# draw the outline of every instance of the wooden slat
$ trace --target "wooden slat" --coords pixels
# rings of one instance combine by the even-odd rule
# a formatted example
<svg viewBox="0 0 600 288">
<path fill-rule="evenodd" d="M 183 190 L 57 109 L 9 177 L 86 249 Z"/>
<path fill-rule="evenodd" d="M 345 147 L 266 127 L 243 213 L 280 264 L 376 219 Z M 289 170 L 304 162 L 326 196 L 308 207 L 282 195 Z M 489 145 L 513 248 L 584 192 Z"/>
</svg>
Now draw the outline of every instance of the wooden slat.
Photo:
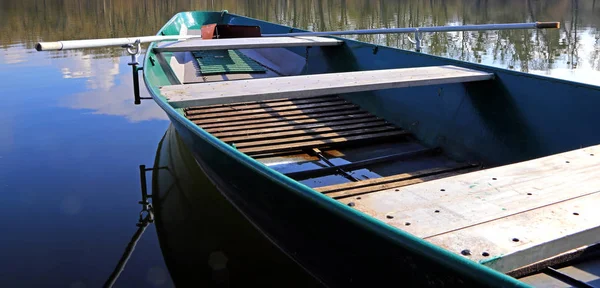
<svg viewBox="0 0 600 288">
<path fill-rule="evenodd" d="M 424 182 L 465 173 L 470 171 L 474 171 L 473 165 L 463 165 L 465 164 L 452 167 L 439 167 L 395 175 L 393 176 L 373 179 L 357 182 L 347 183 L 331 186 L 322 187 L 315 189 L 315 190 L 323 193 L 335 199 L 340 199 L 348 197 L 356 196 L 383 190 L 397 188 Z"/>
<path fill-rule="evenodd" d="M 213 50 L 238 49 L 276 48 L 310 46 L 337 46 L 343 44 L 343 41 L 331 38 L 309 36 L 295 37 L 263 37 L 241 38 L 215 39 L 192 39 L 183 41 L 169 42 L 163 42 L 154 48 L 154 52 L 185 52 L 190 51 Z"/>
<path fill-rule="evenodd" d="M 219 125 L 202 125 L 202 128 L 211 133 L 216 133 L 230 131 L 238 131 L 248 129 L 259 129 L 269 127 L 273 127 L 292 126 L 307 123 L 327 123 L 323 121 L 334 121 L 332 122 L 342 121 L 348 119 L 358 119 L 369 118 L 374 119 L 375 117 L 363 111 L 356 111 L 349 115 L 345 110 L 340 112 L 336 112 L 317 114 L 317 116 L 305 115 L 286 117 L 274 117 L 274 119 L 264 119 L 247 121 L 226 125 L 225 124 Z"/>
<path fill-rule="evenodd" d="M 370 128 L 356 129 L 348 131 L 344 131 L 311 135 L 298 136 L 294 137 L 283 137 L 274 139 L 254 141 L 247 142 L 235 143 L 236 147 L 240 149 L 244 148 L 255 147 L 288 143 L 300 142 L 318 140 L 325 140 L 331 138 L 338 138 L 342 137 L 366 134 L 380 132 L 386 132 L 396 130 L 398 130 L 395 126 L 387 126 Z"/>
<path fill-rule="evenodd" d="M 290 123 L 284 126 L 263 128 L 254 128 L 257 126 L 250 125 L 246 126 L 249 128 L 235 131 L 223 132 L 211 132 L 214 136 L 219 137 L 247 136 L 270 133 L 277 132 L 282 132 L 294 130 L 313 129 L 324 127 L 331 127 L 362 123 L 367 123 L 375 121 L 386 121 L 381 119 L 374 117 L 370 115 L 365 115 L 365 118 L 357 118 L 348 120 L 342 119 L 339 121 L 317 122 L 306 124 L 296 124 Z"/>
<path fill-rule="evenodd" d="M 250 155 L 255 154 L 271 153 L 310 148 L 318 148 L 331 145 L 338 145 L 346 143 L 353 143 L 371 140 L 395 137 L 408 134 L 404 131 L 386 131 L 386 132 L 343 137 L 339 137 L 327 139 L 293 143 L 289 143 L 276 145 L 238 149 L 242 152 Z"/>
<path fill-rule="evenodd" d="M 600 242 L 600 191 L 591 194 L 532 210 L 527 211 L 470 227 L 457 231 L 436 236 L 426 240 L 457 253 L 468 248 L 472 254 L 469 258 L 504 273 L 545 259 L 572 249 Z M 483 256 L 482 252 L 487 252 L 490 256 Z"/>
<path fill-rule="evenodd" d="M 242 110 L 233 110 L 217 112 L 199 113 L 195 111 L 187 111 L 185 114 L 196 119 L 200 119 L 221 118 L 233 116 L 240 116 L 253 114 L 276 113 L 288 111 L 300 110 L 304 110 L 325 107 L 339 106 L 344 105 L 349 103 L 344 100 L 336 100 L 334 101 L 329 101 L 325 102 L 304 104 L 283 106 L 281 107 L 269 107 L 252 109 Z"/>
<path fill-rule="evenodd" d="M 448 243 L 463 243 L 464 250 L 484 244 L 489 253 L 490 265 L 503 255 L 507 255 L 510 251 L 498 246 L 496 240 L 481 242 L 480 232 L 476 232 L 469 227 L 476 227 L 503 219 L 528 215 L 520 224 L 510 224 L 497 225 L 489 230 L 498 235 L 506 235 L 517 228 L 534 230 L 538 227 L 549 225 L 565 232 L 570 222 L 556 226 L 548 224 L 554 221 L 546 217 L 547 213 L 538 214 L 534 211 L 544 211 L 548 207 L 600 191 L 600 145 L 583 148 L 546 157 L 442 179 L 395 189 L 390 189 L 365 195 L 356 204 L 355 208 L 403 229 L 419 237 L 432 239 L 445 234 Z M 567 240 L 559 240 L 555 234 L 545 234 L 540 230 L 533 247 L 545 243 L 555 243 L 545 248 L 554 247 L 565 244 Z M 478 261 L 482 259 L 481 251 L 474 251 L 469 258 Z M 531 250 L 534 254 L 525 254 L 533 262 L 540 260 L 532 259 L 545 246 L 539 246 L 540 250 Z M 522 251 L 517 242 L 511 252 Z M 457 253 L 458 246 L 445 246 Z M 393 220 L 387 220 L 386 215 L 394 215 Z M 405 226 L 404 222 L 410 222 L 411 226 Z M 525 233 L 516 238 L 529 236 Z M 525 265 L 529 263 L 522 262 L 517 265 Z M 507 263 L 504 267 L 515 266 Z M 436 209 L 441 214 L 433 213 Z M 595 202 L 596 208 L 600 202 Z"/>
<path fill-rule="evenodd" d="M 301 100 L 312 101 L 317 101 L 323 99 L 331 99 L 342 98 L 337 95 L 322 95 L 324 96 L 304 97 L 281 98 L 258 101 L 249 101 L 239 102 L 224 104 L 218 104 L 203 106 L 193 106 L 184 110 L 209 110 L 215 108 L 242 106 L 256 104 L 276 104 L 282 102 L 288 102 Z"/>
<path fill-rule="evenodd" d="M 196 119 L 201 117 L 194 115 L 187 117 L 195 123 L 204 126 L 205 124 L 218 123 L 238 121 L 253 120 L 264 118 L 276 119 L 276 117 L 284 117 L 300 115 L 307 115 L 318 114 L 327 112 L 340 111 L 346 111 L 347 115 L 355 112 L 351 110 L 356 110 L 359 108 L 357 106 L 348 104 L 335 106 L 308 109 L 293 111 L 287 111 L 276 113 L 269 113 L 267 112 L 259 114 L 238 116 L 230 117 L 214 118 L 206 119 Z"/>
<path fill-rule="evenodd" d="M 344 99 L 338 96 L 325 96 L 327 97 L 301 98 L 292 98 L 287 100 L 281 101 L 258 101 L 246 102 L 243 104 L 238 103 L 232 104 L 222 104 L 210 106 L 191 107 L 186 109 L 186 114 L 190 115 L 202 113 L 224 112 L 235 111 L 240 111 L 259 108 L 267 108 L 289 106 L 295 105 L 316 103 L 334 101 L 332 100 Z"/>
<path fill-rule="evenodd" d="M 423 148 L 423 149 L 394 154 L 389 154 L 382 156 L 371 158 L 353 161 L 349 163 L 327 167 L 322 167 L 314 169 L 303 170 L 286 173 L 286 176 L 298 180 L 325 176 L 335 174 L 340 169 L 348 171 L 365 168 L 371 165 L 394 161 L 412 159 L 420 156 L 429 155 L 427 154 L 433 155 L 441 151 L 438 149 Z M 331 187 L 330 185 L 325 187 Z M 319 188 L 325 188 L 324 186 Z"/>
<path fill-rule="evenodd" d="M 288 116 L 277 116 L 269 118 L 264 118 L 252 120 L 246 119 L 238 121 L 223 123 L 197 123 L 197 121 L 192 121 L 196 124 L 208 129 L 224 128 L 231 127 L 231 129 L 236 129 L 243 126 L 250 125 L 266 125 L 276 123 L 284 124 L 287 123 L 300 123 L 299 121 L 318 121 L 321 119 L 336 117 L 350 117 L 354 115 L 364 115 L 366 112 L 358 110 L 341 110 L 339 111 L 318 112 L 313 114 L 304 114 Z"/>
<path fill-rule="evenodd" d="M 371 130 L 367 129 L 389 125 L 386 121 L 380 120 L 375 121 L 355 124 L 334 126 L 306 129 L 294 129 L 290 131 L 280 131 L 269 133 L 265 133 L 253 135 L 249 135 L 225 137 L 219 137 L 222 141 L 229 142 L 233 142 L 239 145 L 239 143 L 257 140 L 261 140 L 277 138 L 287 139 L 291 136 L 302 135 L 312 135 L 326 133 L 335 133 L 339 135 L 342 132 L 351 131 L 353 132 L 358 131 L 367 132 Z"/>
<path fill-rule="evenodd" d="M 397 88 L 429 85 L 433 85 L 488 80 L 493 78 L 493 74 L 478 71 L 454 66 L 435 66 L 429 67 L 375 70 L 354 72 L 320 74 L 233 81 L 228 81 L 196 84 L 164 86 L 159 89 L 173 107 L 180 108 L 254 100 L 258 101 L 286 97 L 328 95 Z"/>
</svg>

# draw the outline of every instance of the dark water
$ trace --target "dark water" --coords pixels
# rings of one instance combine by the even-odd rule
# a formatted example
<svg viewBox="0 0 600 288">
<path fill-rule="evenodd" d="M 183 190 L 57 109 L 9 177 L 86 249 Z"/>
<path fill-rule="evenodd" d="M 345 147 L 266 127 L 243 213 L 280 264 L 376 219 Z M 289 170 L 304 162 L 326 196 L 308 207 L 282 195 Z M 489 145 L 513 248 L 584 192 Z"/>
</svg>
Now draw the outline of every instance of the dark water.
<svg viewBox="0 0 600 288">
<path fill-rule="evenodd" d="M 0 121 L 0 229 L 0 285 L 4 287 L 100 287 L 114 268 L 136 228 L 140 196 L 138 164 L 153 165 L 159 144 L 169 125 L 164 114 L 151 100 L 134 107 L 128 60 L 119 49 L 104 49 L 51 53 L 34 52 L 33 47 L 37 41 L 152 35 L 175 13 L 186 10 L 223 10 L 310 30 L 446 25 L 540 21 L 561 21 L 561 29 L 541 32 L 525 31 L 474 33 L 442 33 L 427 35 L 423 52 L 523 71 L 600 85 L 600 2 L 592 0 L 467 0 L 389 1 L 299 0 L 209 1 L 149 0 L 143 1 L 121 0 L 1 0 L 0 5 Z M 116 285 L 120 287 L 171 287 L 173 283 L 157 238 L 155 226 L 151 225 L 142 238 Z M 248 231 L 242 239 L 255 239 L 249 228 L 229 223 L 231 229 L 220 229 L 222 218 L 212 216 L 209 204 L 198 221 L 205 219 L 212 238 L 204 237 L 207 246 L 224 243 L 238 254 L 257 261 L 231 260 L 242 272 L 245 264 L 261 268 L 259 275 L 268 275 L 268 266 L 289 267 L 289 277 L 302 279 L 288 261 L 270 253 L 259 254 L 250 244 L 256 241 L 229 241 L 232 230 Z M 404 35 L 358 37 L 363 40 L 410 49 L 415 48 Z M 238 276 L 198 272 L 198 279 L 223 283 L 223 278 Z M 207 266 L 208 259 L 198 259 L 202 267 Z M 272 249 L 265 244 L 255 244 L 266 250 Z"/>
</svg>

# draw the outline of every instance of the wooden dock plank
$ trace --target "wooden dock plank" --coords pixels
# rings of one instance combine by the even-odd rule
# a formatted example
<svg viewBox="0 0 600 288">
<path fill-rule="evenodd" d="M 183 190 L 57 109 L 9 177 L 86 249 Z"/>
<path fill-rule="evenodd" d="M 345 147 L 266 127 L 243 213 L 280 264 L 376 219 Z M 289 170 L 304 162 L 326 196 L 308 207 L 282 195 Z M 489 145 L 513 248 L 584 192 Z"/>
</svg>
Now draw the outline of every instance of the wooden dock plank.
<svg viewBox="0 0 600 288">
<path fill-rule="evenodd" d="M 426 67 L 376 70 L 352 72 L 294 76 L 245 80 L 166 86 L 160 88 L 162 95 L 166 97 L 171 105 L 176 108 L 239 102 L 252 100 L 259 101 L 278 98 L 328 95 L 417 86 L 445 84 L 487 80 L 492 79 L 494 74 L 449 65 Z"/>
<path fill-rule="evenodd" d="M 262 37 L 240 38 L 214 39 L 192 39 L 183 41 L 163 42 L 158 44 L 153 50 L 158 53 L 163 52 L 182 52 L 193 51 L 214 50 L 237 49 L 279 48 L 290 47 L 327 46 L 338 46 L 344 43 L 344 41 L 325 37 L 303 36 L 296 36 L 294 37 Z"/>
<path fill-rule="evenodd" d="M 537 159 L 413 185 L 395 189 L 371 193 L 362 197 L 361 201 L 356 201 L 355 208 L 424 239 L 432 239 L 439 236 L 452 234 L 463 235 L 464 239 L 477 239 L 476 235 L 468 236 L 469 228 L 491 222 L 525 213 L 529 213 L 553 205 L 595 193 L 600 190 L 600 145 L 571 151 Z M 545 219 L 537 217 L 529 225 L 542 225 Z M 548 234 L 544 242 L 561 241 Z M 502 229 L 509 230 L 514 228 L 503 225 Z M 495 233 L 504 233 L 498 226 Z M 393 219 L 387 219 L 388 215 L 393 215 Z M 344 203 L 350 200 L 342 199 Z M 595 202 L 596 208 L 600 202 Z"/>
</svg>

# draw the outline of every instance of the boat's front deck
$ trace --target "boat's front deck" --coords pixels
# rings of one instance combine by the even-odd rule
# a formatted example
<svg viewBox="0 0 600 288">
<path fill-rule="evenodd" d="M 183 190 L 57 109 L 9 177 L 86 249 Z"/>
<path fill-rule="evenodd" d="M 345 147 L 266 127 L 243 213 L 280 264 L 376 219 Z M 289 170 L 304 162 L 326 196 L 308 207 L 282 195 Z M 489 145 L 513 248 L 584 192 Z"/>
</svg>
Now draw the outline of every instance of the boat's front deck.
<svg viewBox="0 0 600 288">
<path fill-rule="evenodd" d="M 371 114 L 352 103 L 337 96 L 322 96 L 306 98 L 286 99 L 195 107 L 184 109 L 186 117 L 202 128 L 240 151 L 261 161 L 276 170 L 325 194 L 337 199 L 365 194 L 383 189 L 399 187 L 467 172 L 479 168 L 475 163 L 460 163 L 449 158 L 438 148 L 426 148 L 413 138 L 409 132 Z"/>
</svg>

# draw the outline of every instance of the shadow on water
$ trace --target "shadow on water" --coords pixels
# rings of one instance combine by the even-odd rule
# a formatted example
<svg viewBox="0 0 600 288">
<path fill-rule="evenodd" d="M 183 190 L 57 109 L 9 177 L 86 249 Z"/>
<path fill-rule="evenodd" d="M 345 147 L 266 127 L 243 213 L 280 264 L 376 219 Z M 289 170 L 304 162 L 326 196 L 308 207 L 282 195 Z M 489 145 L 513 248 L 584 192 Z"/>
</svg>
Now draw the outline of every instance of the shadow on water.
<svg viewBox="0 0 600 288">
<path fill-rule="evenodd" d="M 254 283 L 269 287 L 320 287 L 320 284 L 264 237 L 225 199 L 205 175 L 180 137 L 171 125 L 158 145 L 152 176 L 153 203 L 156 217 L 155 223 L 162 253 L 174 283 L 183 287 L 192 283 L 196 286 L 227 287 L 245 286 Z"/>
</svg>

